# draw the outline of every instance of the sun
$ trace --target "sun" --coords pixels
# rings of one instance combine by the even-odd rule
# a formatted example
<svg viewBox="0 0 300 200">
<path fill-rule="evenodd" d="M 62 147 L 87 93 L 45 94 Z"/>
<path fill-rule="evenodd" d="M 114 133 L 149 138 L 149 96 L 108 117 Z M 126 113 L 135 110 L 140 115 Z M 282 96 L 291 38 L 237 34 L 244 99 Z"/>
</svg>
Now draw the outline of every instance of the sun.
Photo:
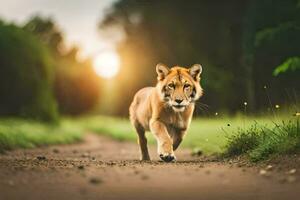
<svg viewBox="0 0 300 200">
<path fill-rule="evenodd" d="M 106 51 L 97 55 L 94 59 L 93 63 L 93 67 L 97 75 L 101 76 L 101 77 L 109 79 L 117 75 L 119 71 L 120 67 L 120 59 L 117 53 L 113 51 Z"/>
</svg>

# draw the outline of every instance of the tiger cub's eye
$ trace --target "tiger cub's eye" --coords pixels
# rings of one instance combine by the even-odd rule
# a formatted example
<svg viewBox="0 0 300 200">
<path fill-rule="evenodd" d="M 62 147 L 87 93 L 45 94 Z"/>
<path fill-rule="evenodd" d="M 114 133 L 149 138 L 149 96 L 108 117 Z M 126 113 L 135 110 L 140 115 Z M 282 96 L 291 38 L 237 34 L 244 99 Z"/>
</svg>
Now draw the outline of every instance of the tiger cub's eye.
<svg viewBox="0 0 300 200">
<path fill-rule="evenodd" d="M 168 83 L 168 86 L 170 89 L 174 89 L 175 88 L 175 84 L 174 83 L 170 83 L 169 85 Z"/>
<path fill-rule="evenodd" d="M 184 84 L 184 89 L 190 89 L 191 85 L 187 84 Z"/>
</svg>

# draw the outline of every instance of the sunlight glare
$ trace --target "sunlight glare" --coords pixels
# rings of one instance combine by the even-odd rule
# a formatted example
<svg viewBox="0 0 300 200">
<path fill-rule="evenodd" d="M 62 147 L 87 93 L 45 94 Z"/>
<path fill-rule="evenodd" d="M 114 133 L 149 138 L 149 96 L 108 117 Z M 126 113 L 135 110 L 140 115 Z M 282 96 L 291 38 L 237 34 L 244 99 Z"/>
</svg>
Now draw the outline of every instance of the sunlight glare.
<svg viewBox="0 0 300 200">
<path fill-rule="evenodd" d="M 104 78 L 111 78 L 115 76 L 116 76 L 119 71 L 120 65 L 120 59 L 117 53 L 113 51 L 107 51 L 102 53 L 101 53 L 94 58 L 93 66 L 96 73 L 98 75 Z"/>
</svg>

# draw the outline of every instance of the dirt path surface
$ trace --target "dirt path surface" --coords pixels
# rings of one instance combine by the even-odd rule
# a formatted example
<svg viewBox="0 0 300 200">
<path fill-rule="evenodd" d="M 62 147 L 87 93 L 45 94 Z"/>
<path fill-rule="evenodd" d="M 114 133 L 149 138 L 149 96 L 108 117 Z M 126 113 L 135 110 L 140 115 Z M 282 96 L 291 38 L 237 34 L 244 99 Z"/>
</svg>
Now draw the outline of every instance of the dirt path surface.
<svg viewBox="0 0 300 200">
<path fill-rule="evenodd" d="M 138 145 L 128 142 L 120 142 L 90 134 L 86 138 L 84 143 L 71 145 L 41 148 L 32 150 L 19 150 L 0 155 L 0 200 L 13 200 L 18 199 L 27 200 L 69 200 L 86 199 L 90 200 L 113 199 L 117 200 L 128 199 L 132 200 L 139 199 L 143 200 L 162 199 L 183 200 L 195 199 L 199 200 L 220 199 L 224 200 L 258 199 L 266 200 L 283 199 L 300 199 L 300 185 L 298 169 L 271 169 L 264 171 L 257 168 L 242 166 L 236 164 L 211 161 L 201 157 L 192 157 L 189 150 L 178 149 L 176 163 L 165 163 L 159 162 L 154 147 L 149 148 L 154 161 L 145 163 L 139 161 Z"/>
</svg>

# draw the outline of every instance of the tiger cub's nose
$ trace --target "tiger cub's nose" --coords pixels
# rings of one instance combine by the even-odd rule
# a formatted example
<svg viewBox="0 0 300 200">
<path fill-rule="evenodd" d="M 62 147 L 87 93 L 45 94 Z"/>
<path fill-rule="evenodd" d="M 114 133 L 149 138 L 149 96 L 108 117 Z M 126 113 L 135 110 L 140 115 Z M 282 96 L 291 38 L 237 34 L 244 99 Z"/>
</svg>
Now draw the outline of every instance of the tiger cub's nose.
<svg viewBox="0 0 300 200">
<path fill-rule="evenodd" d="M 181 99 L 175 99 L 175 102 L 179 104 L 184 100 Z"/>
</svg>

